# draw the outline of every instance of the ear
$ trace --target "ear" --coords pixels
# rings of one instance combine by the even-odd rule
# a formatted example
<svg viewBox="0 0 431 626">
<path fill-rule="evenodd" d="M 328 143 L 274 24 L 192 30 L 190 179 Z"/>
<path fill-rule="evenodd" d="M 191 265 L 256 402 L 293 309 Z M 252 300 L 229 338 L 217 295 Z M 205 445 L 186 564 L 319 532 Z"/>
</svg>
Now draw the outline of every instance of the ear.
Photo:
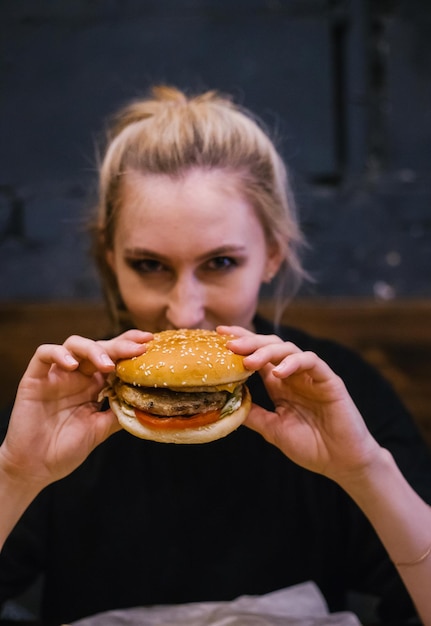
<svg viewBox="0 0 431 626">
<path fill-rule="evenodd" d="M 279 248 L 276 244 L 272 244 L 272 245 L 268 250 L 268 254 L 263 277 L 263 282 L 267 284 L 271 283 L 274 277 L 277 273 L 280 267 L 283 260 L 283 256 Z"/>
<path fill-rule="evenodd" d="M 116 274 L 115 259 L 113 250 L 110 247 L 105 253 L 105 259 L 107 264 L 110 268 L 114 274 Z"/>
</svg>

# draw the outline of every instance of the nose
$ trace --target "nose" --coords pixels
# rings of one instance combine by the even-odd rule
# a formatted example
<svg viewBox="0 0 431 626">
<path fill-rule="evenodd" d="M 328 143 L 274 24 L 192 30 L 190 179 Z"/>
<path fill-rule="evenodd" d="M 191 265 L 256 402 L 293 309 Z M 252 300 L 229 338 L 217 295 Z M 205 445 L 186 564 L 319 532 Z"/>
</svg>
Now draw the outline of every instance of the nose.
<svg viewBox="0 0 431 626">
<path fill-rule="evenodd" d="M 169 295 L 169 299 L 167 307 L 166 316 L 169 325 L 175 328 L 197 328 L 202 327 L 205 318 L 204 289 L 203 285 L 198 281 L 194 275 L 178 277 Z"/>
</svg>

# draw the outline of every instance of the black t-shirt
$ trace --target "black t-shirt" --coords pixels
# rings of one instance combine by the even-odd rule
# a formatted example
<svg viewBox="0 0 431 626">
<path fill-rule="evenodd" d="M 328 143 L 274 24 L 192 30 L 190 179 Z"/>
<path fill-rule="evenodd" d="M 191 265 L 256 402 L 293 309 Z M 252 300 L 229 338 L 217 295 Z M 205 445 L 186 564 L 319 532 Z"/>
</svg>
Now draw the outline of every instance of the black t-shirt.
<svg viewBox="0 0 431 626">
<path fill-rule="evenodd" d="M 145 605 L 232 599 L 243 594 L 261 594 L 312 579 L 324 594 L 332 611 L 344 610 L 347 591 L 354 590 L 380 596 L 382 620 L 392 623 L 414 612 L 406 591 L 372 528 L 354 503 L 334 482 L 298 467 L 255 433 L 243 426 L 220 441 L 198 445 L 171 445 L 139 440 L 123 430 L 98 447 L 73 474 L 45 489 L 31 505 L 7 541 L 0 557 L 0 603 L 22 591 L 38 574 L 43 573 L 42 617 L 69 622 L 105 610 Z M 409 415 L 387 382 L 357 355 L 333 342 L 317 339 L 297 329 L 283 327 L 278 335 L 318 354 L 342 377 L 375 438 L 391 451 L 404 474 L 421 496 L 431 503 L 431 457 Z M 258 373 L 248 380 L 254 402 L 270 409 L 271 405 Z M 272 324 L 256 318 L 257 333 L 273 333 Z"/>
</svg>

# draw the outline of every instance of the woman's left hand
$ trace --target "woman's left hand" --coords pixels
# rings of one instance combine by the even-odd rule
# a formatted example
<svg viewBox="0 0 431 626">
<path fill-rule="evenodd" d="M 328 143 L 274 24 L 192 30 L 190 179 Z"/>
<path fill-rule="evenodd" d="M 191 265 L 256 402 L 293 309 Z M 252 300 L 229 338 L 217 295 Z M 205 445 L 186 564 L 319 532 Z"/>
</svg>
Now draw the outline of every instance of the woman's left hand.
<svg viewBox="0 0 431 626">
<path fill-rule="evenodd" d="M 327 364 L 314 353 L 302 351 L 292 343 L 283 341 L 276 335 L 258 335 L 239 327 L 218 327 L 219 332 L 231 333 L 238 337 L 227 344 L 233 351 L 244 356 L 244 366 L 252 370 L 258 370 L 275 407 L 274 413 L 254 404 L 245 424 L 258 432 L 267 440 L 275 445 L 295 463 L 340 482 L 346 477 L 367 467 L 382 450 L 368 431 L 363 419 L 350 396 L 341 378 L 335 374 Z"/>
</svg>

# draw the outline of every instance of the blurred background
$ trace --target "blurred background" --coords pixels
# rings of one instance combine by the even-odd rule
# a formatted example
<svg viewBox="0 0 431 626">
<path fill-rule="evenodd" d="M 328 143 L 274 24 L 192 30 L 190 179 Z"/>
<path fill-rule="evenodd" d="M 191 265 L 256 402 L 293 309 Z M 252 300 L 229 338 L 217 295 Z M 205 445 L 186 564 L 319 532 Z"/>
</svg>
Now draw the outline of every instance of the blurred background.
<svg viewBox="0 0 431 626">
<path fill-rule="evenodd" d="M 271 130 L 292 171 L 303 227 L 311 245 L 305 261 L 317 282 L 303 288 L 302 296 L 363 296 L 378 299 L 431 296 L 431 2 L 424 0 L 65 0 L 0 0 L 0 300 L 5 301 L 98 300 L 99 288 L 89 255 L 85 224 L 96 176 L 95 148 L 103 130 L 106 117 L 154 83 L 167 82 L 192 91 L 213 88 L 232 94 L 240 103 L 256 112 Z"/>
<path fill-rule="evenodd" d="M 431 136 L 431 1 L 423 0 L 0 0 L 0 405 L 12 402 L 19 379 L 36 347 L 41 343 L 61 342 L 73 332 L 98 339 L 110 332 L 90 254 L 85 222 L 93 204 L 97 170 L 96 148 L 103 135 L 106 118 L 128 101 L 144 93 L 153 83 L 169 83 L 192 92 L 213 88 L 229 94 L 264 120 L 290 167 L 304 230 L 310 244 L 304 263 L 316 282 L 304 285 L 297 300 L 287 308 L 284 321 L 351 346 L 382 371 L 400 393 L 431 445 Z"/>
</svg>

